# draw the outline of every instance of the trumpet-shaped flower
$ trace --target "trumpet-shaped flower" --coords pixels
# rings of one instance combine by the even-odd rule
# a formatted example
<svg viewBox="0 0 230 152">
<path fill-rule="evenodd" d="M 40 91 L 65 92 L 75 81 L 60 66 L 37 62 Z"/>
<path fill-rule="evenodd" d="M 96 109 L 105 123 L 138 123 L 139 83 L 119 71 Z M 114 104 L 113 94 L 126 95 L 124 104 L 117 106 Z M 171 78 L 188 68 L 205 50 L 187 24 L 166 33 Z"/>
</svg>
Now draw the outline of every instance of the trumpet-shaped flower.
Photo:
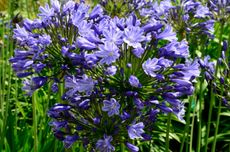
<svg viewBox="0 0 230 152">
<path fill-rule="evenodd" d="M 119 114 L 120 104 L 115 100 L 117 99 L 112 98 L 109 100 L 104 100 L 103 102 L 104 106 L 102 108 L 103 111 L 107 111 L 108 112 L 108 116 L 110 117 L 114 115 L 118 115 Z"/>
<path fill-rule="evenodd" d="M 118 47 L 114 44 L 109 42 L 106 42 L 105 45 L 100 45 L 99 47 L 99 51 L 95 52 L 95 55 L 100 58 L 100 62 L 101 64 L 105 64 L 109 65 L 117 60 L 119 57 L 120 56 Z"/>
<path fill-rule="evenodd" d="M 96 144 L 96 149 L 102 152 L 110 152 L 115 151 L 115 147 L 114 146 L 113 147 L 111 143 L 113 139 L 111 136 L 108 136 L 104 135 L 104 139 L 99 139 Z"/>
<path fill-rule="evenodd" d="M 139 27 L 131 26 L 127 28 L 124 31 L 124 37 L 123 39 L 125 43 L 127 43 L 128 46 L 132 46 L 134 48 L 140 48 L 142 47 L 141 42 L 145 41 L 146 39 L 144 35 L 143 34 L 143 30 Z"/>
<path fill-rule="evenodd" d="M 144 129 L 143 131 L 144 127 L 145 127 L 143 122 L 138 122 L 140 123 L 132 124 L 130 127 L 129 125 L 128 132 L 130 139 L 136 139 L 141 138 L 142 139 L 143 138 L 142 135 L 144 133 Z"/>
<path fill-rule="evenodd" d="M 156 72 L 160 70 L 161 68 L 160 64 L 159 66 L 158 63 L 158 59 L 156 58 L 150 59 L 149 57 L 149 59 L 145 61 L 142 65 L 142 67 L 144 71 L 147 75 L 149 75 L 153 77 L 156 77 Z"/>
<path fill-rule="evenodd" d="M 66 77 L 65 82 L 65 88 L 70 90 L 66 93 L 71 96 L 75 94 L 74 93 L 78 92 L 82 93 L 83 92 L 89 95 L 93 90 L 94 85 L 95 83 L 92 78 L 88 77 L 87 75 L 83 75 L 81 79 L 77 79 L 75 76 L 70 77 Z"/>
<path fill-rule="evenodd" d="M 42 7 L 42 5 L 39 9 L 41 13 L 37 15 L 41 17 L 43 21 L 49 21 L 52 19 L 50 18 L 54 16 L 54 8 L 50 8 L 48 4 L 46 4 L 45 7 Z"/>
</svg>

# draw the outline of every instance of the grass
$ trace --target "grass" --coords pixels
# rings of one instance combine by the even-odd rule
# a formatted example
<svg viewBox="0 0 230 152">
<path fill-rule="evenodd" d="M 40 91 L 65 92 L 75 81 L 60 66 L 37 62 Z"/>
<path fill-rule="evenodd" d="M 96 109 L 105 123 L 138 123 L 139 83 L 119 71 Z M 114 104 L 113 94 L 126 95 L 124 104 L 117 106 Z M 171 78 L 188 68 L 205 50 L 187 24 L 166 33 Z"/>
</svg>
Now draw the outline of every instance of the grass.
<svg viewBox="0 0 230 152">
<path fill-rule="evenodd" d="M 48 124 L 49 120 L 46 114 L 49 108 L 55 101 L 53 95 L 52 97 L 48 94 L 41 90 L 35 93 L 32 98 L 23 96 L 25 95 L 21 90 L 21 82 L 14 74 L 8 59 L 13 56 L 14 47 L 14 41 L 12 38 L 12 28 L 9 27 L 10 21 L 15 18 L 15 16 L 18 12 L 22 16 L 31 18 L 35 16 L 38 6 L 35 1 L 29 0 L 25 0 L 21 1 L 8 1 L 8 6 L 3 13 L 4 17 L 1 17 L 0 32 L 1 51 L 0 54 L 0 77 L 1 75 L 0 84 L 0 147 L 0 151 L 10 152 L 41 151 L 62 151 L 63 147 L 62 143 L 57 141 L 54 137 L 52 133 L 51 129 Z M 15 26 L 14 22 L 11 26 Z"/>
</svg>

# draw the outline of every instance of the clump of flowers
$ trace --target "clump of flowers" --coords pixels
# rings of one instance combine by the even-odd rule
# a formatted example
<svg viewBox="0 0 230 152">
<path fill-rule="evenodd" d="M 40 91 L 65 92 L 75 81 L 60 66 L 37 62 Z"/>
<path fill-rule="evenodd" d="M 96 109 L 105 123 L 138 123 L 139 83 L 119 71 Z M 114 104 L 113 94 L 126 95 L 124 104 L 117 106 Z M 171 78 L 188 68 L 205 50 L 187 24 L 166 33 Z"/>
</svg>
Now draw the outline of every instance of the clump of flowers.
<svg viewBox="0 0 230 152">
<path fill-rule="evenodd" d="M 184 0 L 179 3 L 170 0 L 166 0 L 162 1 L 159 3 L 156 1 L 148 1 L 142 0 L 136 4 L 139 9 L 139 14 L 145 18 L 148 18 L 148 22 L 155 24 L 160 21 L 165 22 L 169 24 L 174 27 L 177 31 L 177 34 L 181 40 L 185 38 L 189 39 L 188 38 L 187 36 L 192 37 L 191 35 L 195 36 L 200 35 L 211 37 L 213 37 L 213 28 L 214 24 L 213 15 L 212 13 L 207 6 L 202 5 L 201 2 L 197 2 L 194 0 Z"/>
<path fill-rule="evenodd" d="M 63 103 L 57 103 L 48 111 L 48 115 L 53 119 L 50 124 L 53 128 L 54 135 L 65 144 L 67 148 L 77 141 L 82 142 L 85 148 L 92 150 L 104 151 L 108 152 L 117 150 L 120 144 L 124 144 L 130 151 L 140 151 L 136 145 L 131 144 L 133 140 L 145 141 L 146 140 L 151 140 L 153 125 L 157 119 L 157 115 L 164 113 L 173 113 L 180 121 L 184 121 L 183 116 L 185 111 L 183 99 L 193 94 L 194 88 L 193 82 L 200 73 L 198 59 L 193 60 L 189 59 L 189 49 L 187 40 L 177 41 L 176 34 L 168 23 L 158 22 L 154 24 L 150 22 L 144 23 L 134 14 L 131 14 L 125 18 L 112 17 L 105 15 L 100 5 L 95 6 L 91 12 L 86 4 L 69 1 L 61 6 L 57 0 L 52 0 L 50 6 L 40 7 L 39 19 L 31 20 L 25 20 L 23 27 L 18 26 L 14 31 L 14 37 L 17 41 L 18 47 L 15 51 L 15 55 L 11 60 L 13 68 L 19 77 L 28 77 L 31 79 L 25 81 L 23 89 L 30 95 L 37 89 L 51 81 L 53 84 L 54 93 L 57 89 L 57 83 L 64 83 L 65 88 L 65 92 L 62 96 Z"/>
<path fill-rule="evenodd" d="M 214 80 L 215 76 L 215 66 L 216 66 L 214 62 L 210 61 L 210 56 L 205 56 L 204 59 L 199 59 L 199 63 L 202 70 L 203 70 L 206 81 L 210 83 L 210 81 Z"/>
<path fill-rule="evenodd" d="M 230 9 L 230 1 L 228 0 L 210 0 L 208 4 L 209 4 L 209 8 L 212 10 L 215 17 L 215 18 L 221 22 L 227 22 L 230 18 L 229 19 Z"/>
<path fill-rule="evenodd" d="M 199 60 L 200 66 L 202 69 L 204 73 L 206 81 L 214 88 L 215 95 L 217 99 L 223 103 L 226 107 L 230 107 L 229 103 L 230 99 L 230 94 L 228 90 L 230 89 L 229 87 L 230 85 L 230 77 L 229 73 L 230 65 L 228 54 L 226 56 L 226 54 L 228 50 L 228 45 L 226 41 L 223 41 L 223 45 L 221 55 L 217 62 L 218 63 L 211 62 L 209 56 L 206 56 L 202 61 L 201 59 Z"/>
<path fill-rule="evenodd" d="M 230 91 L 229 93 L 230 85 L 230 64 L 228 50 L 228 43 L 225 41 L 223 41 L 223 46 L 221 54 L 221 56 L 218 60 L 219 67 L 217 68 L 218 70 L 218 75 L 216 75 L 214 83 L 212 84 L 215 88 L 216 95 L 219 100 L 222 101 L 225 106 L 230 108 L 230 102 L 229 104 L 230 98 Z"/>
</svg>

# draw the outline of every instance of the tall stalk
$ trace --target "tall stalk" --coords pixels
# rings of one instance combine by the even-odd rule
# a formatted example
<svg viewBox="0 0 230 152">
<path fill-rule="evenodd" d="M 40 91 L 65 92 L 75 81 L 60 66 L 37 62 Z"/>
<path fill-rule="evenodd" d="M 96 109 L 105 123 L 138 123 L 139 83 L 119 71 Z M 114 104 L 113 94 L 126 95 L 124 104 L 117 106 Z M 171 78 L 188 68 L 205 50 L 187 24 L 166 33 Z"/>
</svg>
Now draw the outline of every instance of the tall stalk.
<svg viewBox="0 0 230 152">
<path fill-rule="evenodd" d="M 212 147 L 212 152 L 215 152 L 216 147 L 216 143 L 218 131 L 220 119 L 221 107 L 221 101 L 219 101 L 218 110 L 217 115 L 217 119 L 215 131 L 213 144 Z"/>
<path fill-rule="evenodd" d="M 189 103 L 186 116 L 186 125 L 183 133 L 183 137 L 182 142 L 180 148 L 180 152 L 183 152 L 184 144 L 186 138 L 187 140 L 189 126 L 190 124 L 190 116 L 191 112 L 192 100 L 193 102 L 192 97 L 189 98 Z"/>
<path fill-rule="evenodd" d="M 194 127 L 195 117 L 195 111 L 196 111 L 194 108 L 192 119 L 191 129 L 190 134 L 190 138 L 189 151 L 192 152 L 193 138 Z"/>
<path fill-rule="evenodd" d="M 38 143 L 37 128 L 37 121 L 36 106 L 36 92 L 37 94 L 36 90 L 33 94 L 32 99 L 33 114 L 33 130 L 34 144 L 34 152 L 38 152 Z"/>
<path fill-rule="evenodd" d="M 220 119 L 221 107 L 222 101 L 219 101 L 218 107 L 217 118 L 215 131 L 213 144 L 212 147 L 212 152 L 215 152 L 216 147 L 216 143 L 217 137 L 219 126 Z M 224 91 L 222 86 L 221 91 L 221 97 L 223 95 L 223 91 Z"/>
<path fill-rule="evenodd" d="M 170 140 L 169 135 L 170 131 L 171 119 L 171 113 L 168 113 L 167 126 L 166 139 L 166 148 L 165 152 L 169 152 L 169 142 Z"/>
<path fill-rule="evenodd" d="M 6 20 L 3 19 L 3 22 L 1 23 L 3 28 L 2 38 L 3 42 L 5 42 L 2 47 L 1 54 L 2 54 L 1 61 L 1 68 L 2 66 L 1 73 L 2 80 L 1 83 L 1 93 L 0 91 L 1 98 L 0 96 L 1 103 L 2 121 L 3 121 L 2 124 L 3 124 L 1 132 L 1 136 L 2 142 L 0 139 L 1 145 L 0 143 L 0 148 L 2 148 L 4 149 L 5 142 L 8 142 L 6 138 L 6 130 L 8 123 L 8 118 L 10 102 L 9 97 L 10 99 L 11 79 L 11 73 L 12 75 L 11 69 L 7 66 L 9 66 L 8 59 L 12 53 L 13 45 L 10 39 L 11 30 L 6 28 L 5 25 Z M 11 3 L 9 1 L 8 5 L 8 9 L 7 12 L 9 13 L 9 17 L 12 18 L 13 16 L 13 11 L 11 7 Z M 7 39 L 3 36 L 5 35 L 8 35 Z"/>
<path fill-rule="evenodd" d="M 123 142 L 121 145 L 121 152 L 125 152 L 125 146 Z"/>
<path fill-rule="evenodd" d="M 196 152 L 200 152 L 201 146 L 202 130 L 202 104 L 204 100 L 203 95 L 203 90 L 202 88 L 204 83 L 204 79 L 203 76 L 200 80 L 199 93 L 199 107 L 197 116 L 198 126 L 198 130 L 197 143 L 197 147 Z M 201 53 L 204 50 L 206 50 L 204 43 L 204 41 L 201 45 L 200 50 Z"/>
<path fill-rule="evenodd" d="M 209 110 L 208 120 L 207 127 L 207 131 L 205 141 L 205 147 L 204 152 L 207 152 L 208 145 L 208 141 L 210 130 L 211 122 L 212 114 L 213 106 L 215 102 L 215 95 L 213 86 L 212 85 L 211 92 L 211 98 Z M 220 29 L 219 43 L 218 52 L 218 58 L 220 57 L 221 53 L 221 48 L 222 38 L 224 27 L 224 22 L 221 22 Z M 215 77 L 217 76 L 218 72 L 218 68 L 219 68 L 218 64 L 216 64 L 216 68 L 214 69 L 216 69 L 215 73 Z"/>
<path fill-rule="evenodd" d="M 0 149 L 3 149 L 4 139 L 5 135 L 4 137 L 4 123 L 3 123 L 5 118 L 4 113 L 4 93 L 5 95 L 4 90 L 5 90 L 4 86 L 5 78 L 4 70 L 5 70 L 4 66 L 5 62 L 4 61 L 5 56 L 4 43 L 2 48 L 1 46 L 1 52 L 3 53 L 0 53 L 1 57 L 0 55 L 0 59 L 1 63 L 0 68 L 1 66 L 0 71 L 0 76 L 1 74 L 0 83 L 0 105 L 1 113 L 0 117 L 3 122 L 2 122 L 3 124 L 0 124 L 1 125 L 0 128 L 0 137 L 1 135 L 0 142 Z M 2 34 L 1 32 L 2 36 L 1 38 L 2 40 L 5 33 L 5 29 L 4 25 L 1 26 L 2 30 Z M 3 18 L 3 22 L 5 21 Z"/>
<path fill-rule="evenodd" d="M 202 91 L 200 91 L 199 97 L 200 95 L 199 100 L 199 108 L 198 113 L 199 117 L 198 122 L 198 130 L 197 143 L 197 147 L 196 152 L 200 152 L 201 144 L 202 130 L 202 126 L 201 128 L 202 122 L 202 103 L 203 99 L 202 95 Z M 201 87 L 203 83 L 201 81 Z"/>
</svg>

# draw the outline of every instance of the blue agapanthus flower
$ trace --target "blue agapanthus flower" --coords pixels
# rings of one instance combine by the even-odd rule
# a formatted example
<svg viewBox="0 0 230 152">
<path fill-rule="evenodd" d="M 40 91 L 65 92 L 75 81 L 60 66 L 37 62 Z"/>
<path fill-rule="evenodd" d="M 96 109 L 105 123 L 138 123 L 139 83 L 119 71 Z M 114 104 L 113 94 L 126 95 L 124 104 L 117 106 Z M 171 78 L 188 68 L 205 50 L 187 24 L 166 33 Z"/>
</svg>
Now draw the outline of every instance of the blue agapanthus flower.
<svg viewBox="0 0 230 152">
<path fill-rule="evenodd" d="M 224 21 L 224 22 L 228 20 L 229 19 L 230 9 L 230 1 L 228 0 L 211 0 L 209 1 L 208 2 L 208 6 L 210 10 L 211 10 L 214 15 L 215 19 L 220 21 Z"/>
<path fill-rule="evenodd" d="M 156 77 L 157 73 L 155 73 L 161 69 L 161 67 L 162 66 L 158 65 L 158 59 L 156 58 L 151 59 L 149 58 L 148 60 L 143 63 L 142 67 L 144 71 L 147 75 L 149 75 L 153 77 Z"/>
<path fill-rule="evenodd" d="M 164 114 L 173 113 L 183 124 L 185 109 L 183 99 L 193 94 L 195 79 L 200 73 L 199 64 L 197 60 L 189 59 L 189 41 L 178 39 L 178 32 L 169 21 L 170 14 L 171 10 L 175 8 L 169 0 L 157 3 L 141 1 L 141 3 L 129 4 L 130 7 L 135 7 L 140 8 L 139 14 L 129 13 L 124 17 L 111 17 L 105 14 L 102 7 L 98 5 L 91 9 L 84 2 L 78 3 L 71 1 L 61 4 L 56 0 L 51 0 L 51 6 L 40 7 L 39 18 L 32 20 L 25 20 L 21 26 L 17 25 L 14 31 L 14 35 L 17 45 L 14 56 L 10 59 L 13 69 L 19 78 L 26 77 L 27 79 L 23 88 L 28 95 L 32 95 L 33 92 L 48 83 L 52 83 L 51 88 L 54 93 L 63 89 L 62 100 L 62 104 L 58 103 L 52 106 L 48 112 L 48 116 L 52 119 L 50 125 L 53 129 L 54 136 L 63 142 L 66 148 L 70 147 L 76 142 L 80 142 L 87 150 L 108 152 L 118 150 L 117 147 L 122 144 L 126 145 L 126 148 L 132 151 L 139 151 L 138 145 L 131 144 L 133 139 L 141 142 L 147 140 L 151 140 L 153 127 L 159 115 Z M 63 83 L 64 88 L 60 88 L 58 83 Z M 205 22 L 204 28 L 209 28 Z M 191 8 L 185 8 L 189 10 L 194 10 Z M 145 17 L 141 16 L 146 13 Z"/>
<path fill-rule="evenodd" d="M 109 67 L 105 70 L 105 74 L 108 75 L 115 75 L 117 71 L 117 67 L 115 66 L 111 66 Z"/>
<path fill-rule="evenodd" d="M 15 30 L 14 28 L 14 36 L 13 37 L 19 41 L 26 41 L 27 40 L 29 36 L 29 32 L 27 31 L 26 30 L 24 27 L 20 27 L 17 23 L 16 28 Z"/>
<path fill-rule="evenodd" d="M 189 51 L 188 42 L 184 40 L 180 42 L 174 41 L 173 41 L 161 49 L 161 54 L 165 56 L 179 58 L 177 57 L 181 58 L 185 58 L 189 56 Z"/>
<path fill-rule="evenodd" d="M 95 83 L 92 78 L 88 77 L 87 75 L 83 75 L 82 78 L 77 79 L 75 76 L 69 77 L 68 76 L 65 80 L 65 88 L 69 90 L 67 94 L 72 95 L 77 92 L 85 92 L 86 94 L 90 94 L 92 91 Z"/>
<path fill-rule="evenodd" d="M 132 52 L 136 57 L 141 58 L 143 53 L 144 53 L 145 50 L 142 48 L 136 48 L 132 50 Z"/>
<path fill-rule="evenodd" d="M 103 41 L 113 43 L 117 45 L 121 45 L 123 42 L 123 36 L 122 38 L 123 34 L 123 31 L 119 30 L 116 29 L 112 27 L 108 27 L 108 29 L 103 30 L 103 34 L 105 37 L 103 40 Z"/>
<path fill-rule="evenodd" d="M 27 95 L 32 96 L 33 92 L 37 89 L 43 86 L 46 82 L 47 81 L 47 77 L 34 77 L 30 80 L 28 80 L 28 79 L 23 82 L 24 86 L 23 85 L 22 90 L 26 91 Z"/>
<path fill-rule="evenodd" d="M 134 48 L 140 48 L 142 47 L 140 42 L 142 42 L 146 39 L 141 28 L 139 27 L 131 26 L 127 28 L 124 31 L 124 39 L 123 39 L 125 43 L 127 43 L 128 46 L 132 46 Z"/>
<path fill-rule="evenodd" d="M 136 124 L 132 124 L 130 127 L 129 125 L 128 132 L 130 139 L 134 139 L 143 138 L 142 135 L 144 132 L 144 126 L 143 122 L 140 122 Z"/>
<path fill-rule="evenodd" d="M 164 30 L 163 32 L 156 36 L 158 37 L 155 38 L 160 39 L 164 39 L 170 41 L 178 40 L 177 39 L 175 31 L 174 33 L 172 27 L 169 25 L 167 25 Z"/>
<path fill-rule="evenodd" d="M 139 150 L 140 149 L 136 146 L 130 143 L 126 143 L 127 148 L 132 152 L 138 152 Z"/>
<path fill-rule="evenodd" d="M 106 42 L 105 45 L 100 45 L 99 47 L 99 51 L 96 51 L 95 54 L 97 57 L 101 58 L 100 61 L 101 64 L 105 64 L 104 63 L 108 65 L 109 65 L 117 60 L 119 57 L 120 56 L 118 47 L 114 44 L 110 42 Z"/>
<path fill-rule="evenodd" d="M 37 15 L 39 16 L 43 19 L 42 20 L 46 22 L 46 21 L 50 21 L 51 19 L 54 15 L 54 8 L 51 7 L 51 9 L 47 3 L 45 6 L 45 7 L 40 6 L 39 10 L 40 10 L 41 13 Z"/>
<path fill-rule="evenodd" d="M 96 149 L 102 152 L 110 152 L 115 151 L 115 147 L 113 145 L 112 147 L 111 141 L 114 139 L 110 136 L 106 136 L 105 134 L 104 139 L 101 139 L 97 141 L 96 145 Z"/>
<path fill-rule="evenodd" d="M 200 18 L 204 18 L 209 15 L 211 15 L 211 13 L 208 7 L 200 5 L 197 7 L 197 9 L 195 13 L 194 17 Z"/>
<path fill-rule="evenodd" d="M 131 86 L 135 87 L 139 88 L 137 87 L 141 88 L 141 84 L 136 76 L 132 75 L 129 77 L 129 82 Z"/>
<path fill-rule="evenodd" d="M 108 112 L 108 116 L 110 117 L 114 115 L 118 115 L 119 113 L 120 108 L 120 104 L 115 100 L 117 99 L 112 98 L 109 100 L 104 100 L 103 102 L 104 106 L 102 107 L 102 111 L 107 111 Z"/>
<path fill-rule="evenodd" d="M 215 95 L 218 100 L 216 101 L 221 102 L 222 102 L 222 104 L 228 108 L 230 108 L 230 95 L 229 91 L 230 87 L 230 66 L 229 57 L 226 55 L 229 47 L 227 46 L 229 45 L 226 40 L 222 42 L 224 43 L 223 44 L 221 54 L 219 58 L 216 63 L 213 61 L 212 61 L 210 56 L 206 56 L 202 59 L 199 59 L 199 63 L 202 69 L 202 73 L 200 74 L 204 75 L 205 79 L 209 85 L 213 87 L 215 91 Z M 218 68 L 214 68 L 217 66 L 218 66 Z"/>
</svg>

